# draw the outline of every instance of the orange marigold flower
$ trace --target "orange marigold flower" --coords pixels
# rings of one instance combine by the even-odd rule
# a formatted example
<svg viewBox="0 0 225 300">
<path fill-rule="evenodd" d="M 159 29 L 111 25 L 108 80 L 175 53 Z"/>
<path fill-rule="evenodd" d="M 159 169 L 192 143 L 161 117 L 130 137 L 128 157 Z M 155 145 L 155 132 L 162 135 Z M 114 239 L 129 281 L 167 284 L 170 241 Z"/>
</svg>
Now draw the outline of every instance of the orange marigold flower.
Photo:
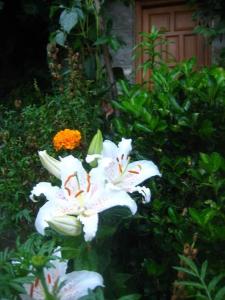
<svg viewBox="0 0 225 300">
<path fill-rule="evenodd" d="M 67 149 L 72 150 L 76 148 L 80 145 L 81 138 L 81 134 L 80 131 L 76 130 L 66 129 L 61 131 L 60 131 L 54 136 L 53 140 L 54 148 L 58 151 L 61 149 Z"/>
</svg>

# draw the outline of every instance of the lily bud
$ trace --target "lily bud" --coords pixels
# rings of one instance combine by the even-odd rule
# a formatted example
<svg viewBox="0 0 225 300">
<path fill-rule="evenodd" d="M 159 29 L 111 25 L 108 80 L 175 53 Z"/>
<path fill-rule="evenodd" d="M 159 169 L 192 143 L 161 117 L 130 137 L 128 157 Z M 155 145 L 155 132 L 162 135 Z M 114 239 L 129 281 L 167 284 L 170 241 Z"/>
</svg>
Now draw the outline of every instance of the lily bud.
<svg viewBox="0 0 225 300">
<path fill-rule="evenodd" d="M 55 217 L 48 221 L 47 222 L 51 228 L 58 232 L 58 233 L 69 236 L 76 236 L 81 234 L 81 224 L 79 220 L 77 220 L 77 218 L 73 216 L 68 216 L 68 215 L 66 216 L 61 216 Z"/>
<path fill-rule="evenodd" d="M 60 164 L 61 162 L 49 155 L 48 155 L 46 150 L 42 151 L 39 151 L 38 154 L 42 164 L 45 169 L 46 169 L 53 175 L 59 179 L 61 179 L 60 172 Z"/>
<path fill-rule="evenodd" d="M 88 152 L 88 157 L 92 155 L 96 155 L 96 156 L 102 152 L 103 146 L 103 139 L 101 131 L 98 128 L 97 132 L 92 139 L 92 140 L 89 147 Z M 94 159 L 94 160 L 90 162 L 91 167 L 96 167 L 97 165 L 97 159 Z"/>
</svg>

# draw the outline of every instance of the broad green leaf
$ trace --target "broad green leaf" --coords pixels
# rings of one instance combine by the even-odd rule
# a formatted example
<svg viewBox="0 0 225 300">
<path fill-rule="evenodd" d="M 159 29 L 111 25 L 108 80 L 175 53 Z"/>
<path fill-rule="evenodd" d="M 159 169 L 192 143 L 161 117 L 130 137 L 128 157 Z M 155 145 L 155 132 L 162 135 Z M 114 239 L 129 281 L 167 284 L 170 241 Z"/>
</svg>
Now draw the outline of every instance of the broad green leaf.
<svg viewBox="0 0 225 300">
<path fill-rule="evenodd" d="M 55 42 L 60 45 L 63 46 L 65 45 L 66 38 L 66 34 L 65 33 L 61 31 L 57 31 L 56 35 L 55 36 Z"/>
<path fill-rule="evenodd" d="M 188 210 L 192 219 L 193 219 L 193 221 L 202 226 L 203 225 L 203 221 L 201 213 L 194 208 L 189 208 L 189 210 Z"/>
<path fill-rule="evenodd" d="M 77 23 L 79 19 L 79 17 L 80 9 L 76 8 L 71 8 L 73 9 L 67 9 L 63 10 L 60 16 L 60 18 L 59 22 L 62 28 L 65 32 L 70 33 L 70 32 Z"/>
<path fill-rule="evenodd" d="M 219 171 L 218 170 L 221 166 L 222 162 L 222 158 L 220 154 L 216 152 L 213 152 L 211 155 L 210 162 L 212 167 L 212 171 L 215 172 Z"/>
</svg>

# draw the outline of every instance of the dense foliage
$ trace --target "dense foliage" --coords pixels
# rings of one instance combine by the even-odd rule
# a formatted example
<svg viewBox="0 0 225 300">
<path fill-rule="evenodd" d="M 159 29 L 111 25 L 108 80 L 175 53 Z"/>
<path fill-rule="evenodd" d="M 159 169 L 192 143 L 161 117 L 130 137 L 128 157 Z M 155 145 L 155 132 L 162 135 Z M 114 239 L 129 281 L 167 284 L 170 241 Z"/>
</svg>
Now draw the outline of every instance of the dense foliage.
<svg viewBox="0 0 225 300">
<path fill-rule="evenodd" d="M 113 109 L 107 102 L 112 81 L 107 81 L 106 62 L 103 66 L 101 59 L 105 46 L 117 49 L 119 41 L 110 34 L 110 22 L 106 22 L 105 27 L 100 29 L 100 11 L 96 9 L 93 1 L 64 1 L 61 7 L 58 0 L 52 5 L 48 4 L 53 24 L 51 42 L 47 47 L 49 67 L 53 85 L 49 94 L 43 93 L 36 80 L 32 87 L 32 96 L 27 98 L 26 105 L 16 98 L 13 109 L 4 106 L 0 106 L 0 192 L 1 196 L 0 231 L 1 235 L 0 270 L 0 299 L 19 299 L 19 294 L 24 292 L 24 283 L 32 282 L 42 267 L 48 267 L 56 246 L 61 245 L 63 258 L 69 259 L 68 271 L 88 269 L 101 273 L 104 278 L 105 288 L 92 291 L 82 300 L 137 300 L 141 299 L 162 300 L 196 299 L 223 300 L 225 293 L 224 275 L 225 217 L 224 203 L 225 199 L 225 158 L 224 141 L 225 119 L 225 69 L 214 66 L 199 70 L 194 59 L 183 62 L 171 69 L 161 60 L 154 43 L 158 44 L 160 36 L 156 28 L 149 34 L 143 33 L 144 39 L 138 48 L 147 54 L 149 59 L 142 65 L 145 81 L 150 68 L 151 77 L 141 85 L 120 81 L 120 94 L 113 104 L 116 114 L 112 116 Z M 128 209 L 116 207 L 101 213 L 97 235 L 93 242 L 86 242 L 82 236 L 74 237 L 63 236 L 48 228 L 44 237 L 34 232 L 34 220 L 38 209 L 44 202 L 43 197 L 37 205 L 30 201 L 29 194 L 34 184 L 40 181 L 49 181 L 47 172 L 42 168 L 37 154 L 38 150 L 46 150 L 54 157 L 67 155 L 72 152 L 63 150 L 56 153 L 53 148 L 52 139 L 56 132 L 65 128 L 80 129 L 83 143 L 72 154 L 84 161 L 92 136 L 100 126 L 104 131 L 104 136 L 119 141 L 124 137 L 133 139 L 133 160 L 152 159 L 159 167 L 162 177 L 158 177 L 147 183 L 152 190 L 152 202 L 144 205 L 136 193 L 134 197 L 139 206 L 138 213 L 131 218 Z M 40 3 L 32 2 L 27 7 L 27 14 L 39 14 Z M 58 180 L 51 176 L 50 182 L 58 184 Z M 102 106 L 108 116 L 103 117 Z"/>
<path fill-rule="evenodd" d="M 225 127 L 224 119 L 225 107 L 224 103 L 225 83 L 225 73 L 222 68 L 212 67 L 196 71 L 194 60 L 181 63 L 171 70 L 164 64 L 152 70 L 151 83 L 151 90 L 149 91 L 137 85 L 132 86 L 128 83 L 121 82 L 122 93 L 119 100 L 114 103 L 116 108 L 120 110 L 120 118 L 114 120 L 114 127 L 119 135 L 136 137 L 136 145 L 137 157 L 141 153 L 157 162 L 163 175 L 160 181 L 161 189 L 157 183 L 152 205 L 148 210 L 144 209 L 139 220 L 135 223 L 130 231 L 139 237 L 140 249 L 136 248 L 136 253 L 141 253 L 136 263 L 137 271 L 141 264 L 147 273 L 152 284 L 149 289 L 148 281 L 143 286 L 145 291 L 148 290 L 149 295 L 158 294 L 160 298 L 168 292 L 176 276 L 171 267 L 177 264 L 177 253 L 181 253 L 185 244 L 192 244 L 193 237 L 197 234 L 197 240 L 195 244 L 198 250 L 198 261 L 208 259 L 212 273 L 223 272 L 224 258 L 222 254 L 224 245 L 224 173 L 225 167 L 223 134 Z M 130 259 L 134 257 L 131 251 Z"/>
</svg>

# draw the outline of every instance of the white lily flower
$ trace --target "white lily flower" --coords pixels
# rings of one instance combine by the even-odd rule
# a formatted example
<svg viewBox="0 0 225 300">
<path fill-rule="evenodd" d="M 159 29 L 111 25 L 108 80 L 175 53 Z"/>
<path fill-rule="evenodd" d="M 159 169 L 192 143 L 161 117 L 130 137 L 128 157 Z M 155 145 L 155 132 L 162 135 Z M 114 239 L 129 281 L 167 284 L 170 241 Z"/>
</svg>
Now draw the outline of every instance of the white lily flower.
<svg viewBox="0 0 225 300">
<path fill-rule="evenodd" d="M 137 206 L 135 202 L 125 191 L 117 190 L 107 189 L 105 183 L 105 178 L 101 168 L 94 168 L 88 175 L 84 169 L 80 161 L 71 155 L 61 159 L 60 170 L 60 174 L 62 182 L 62 188 L 56 187 L 46 182 L 41 182 L 34 187 L 29 198 L 34 199 L 34 196 L 39 196 L 43 193 L 48 201 L 40 208 L 35 223 L 35 227 L 39 233 L 44 234 L 44 229 L 50 225 L 53 218 L 67 216 L 65 215 L 73 216 L 83 224 L 84 237 L 86 241 L 92 240 L 96 234 L 98 226 L 98 213 L 115 206 L 126 206 L 130 209 L 132 214 L 135 214 L 137 210 Z"/>
<path fill-rule="evenodd" d="M 151 161 L 145 160 L 136 161 L 130 163 L 130 157 L 129 155 L 132 149 L 131 142 L 133 141 L 130 139 L 126 139 L 122 138 L 122 141 L 117 145 L 110 141 L 106 139 L 103 143 L 103 149 L 101 154 L 93 155 L 87 155 L 86 161 L 89 163 L 96 159 L 99 159 L 99 167 L 104 169 L 105 175 L 108 181 L 111 185 L 115 189 L 123 190 L 130 193 L 137 191 L 144 197 L 144 202 L 149 202 L 151 196 L 150 189 L 143 186 L 139 186 L 140 183 L 151 177 L 156 175 L 161 176 L 157 166 Z"/>
<path fill-rule="evenodd" d="M 48 154 L 46 150 L 42 151 L 38 151 L 38 154 L 42 164 L 44 168 L 45 168 L 53 175 L 59 179 L 60 179 L 60 161 L 56 159 L 49 155 Z"/>
<path fill-rule="evenodd" d="M 102 276 L 99 273 L 85 270 L 81 271 L 74 271 L 70 273 L 66 274 L 67 265 L 67 261 L 62 261 L 59 259 L 51 261 L 53 267 L 49 268 L 44 268 L 44 273 L 45 281 L 47 285 L 49 293 L 53 293 L 62 283 L 62 287 L 59 291 L 59 300 L 77 300 L 86 295 L 88 295 L 88 291 L 89 289 L 93 290 L 98 286 L 104 287 L 103 280 Z M 32 284 L 24 284 L 24 287 L 27 293 L 27 295 L 24 294 L 20 296 L 22 300 L 45 300 L 44 290 L 38 277 Z M 60 251 L 54 254 L 61 257 Z"/>
</svg>

